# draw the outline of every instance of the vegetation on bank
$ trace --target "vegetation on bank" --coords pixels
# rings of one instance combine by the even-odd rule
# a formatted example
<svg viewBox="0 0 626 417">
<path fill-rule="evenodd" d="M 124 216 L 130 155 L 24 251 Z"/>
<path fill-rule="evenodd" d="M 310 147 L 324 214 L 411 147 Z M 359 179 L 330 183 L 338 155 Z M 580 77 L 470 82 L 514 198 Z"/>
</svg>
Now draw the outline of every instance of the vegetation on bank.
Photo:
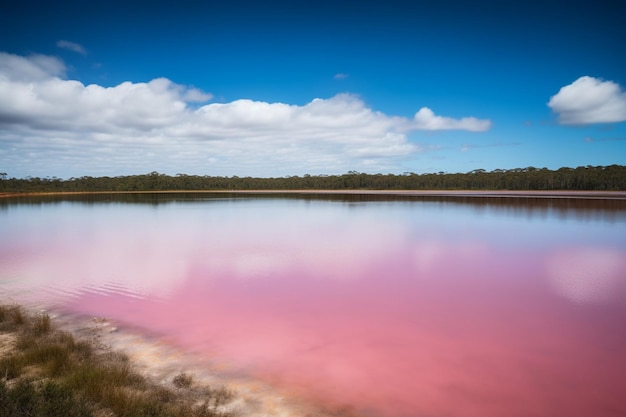
<svg viewBox="0 0 626 417">
<path fill-rule="evenodd" d="M 387 174 L 368 174 L 351 171 L 342 175 L 310 175 L 275 178 L 231 177 L 221 177 L 178 174 L 171 176 L 155 172 L 139 175 L 111 177 L 92 177 L 88 176 L 67 179 L 51 178 L 9 178 L 5 173 L 0 173 L 0 192 L 77 192 L 195 190 L 340 190 L 362 189 L 413 190 L 457 189 L 472 190 L 579 190 L 620 191 L 626 190 L 626 166 L 618 165 L 608 166 L 583 166 L 575 168 L 562 168 L 555 170 L 531 167 L 506 170 L 487 171 L 479 169 L 466 173 L 431 173 L 425 174 L 405 173 L 401 175 Z"/>
<path fill-rule="evenodd" d="M 233 394 L 223 388 L 216 389 L 195 387 L 192 376 L 184 374 L 177 375 L 171 382 L 172 387 L 156 385 L 134 371 L 128 358 L 122 354 L 94 348 L 90 343 L 75 339 L 71 334 L 54 328 L 48 314 L 29 314 L 18 306 L 0 306 L 0 416 L 31 417 L 179 417 L 226 417 L 234 414 L 224 411 L 224 407 L 232 400 Z"/>
</svg>

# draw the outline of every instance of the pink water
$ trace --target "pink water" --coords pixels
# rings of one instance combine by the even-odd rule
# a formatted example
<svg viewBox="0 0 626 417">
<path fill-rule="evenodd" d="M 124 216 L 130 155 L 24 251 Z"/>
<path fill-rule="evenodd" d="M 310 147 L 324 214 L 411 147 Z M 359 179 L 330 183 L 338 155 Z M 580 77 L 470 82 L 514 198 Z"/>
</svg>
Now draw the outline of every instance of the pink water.
<svg viewBox="0 0 626 417">
<path fill-rule="evenodd" d="M 0 287 L 5 294 L 59 303 L 72 312 L 110 317 L 202 356 L 232 372 L 266 380 L 288 393 L 333 409 L 344 408 L 357 414 L 387 417 L 416 416 L 626 416 L 626 218 L 623 211 L 534 209 L 525 205 L 461 204 L 450 202 L 356 202 L 265 199 L 242 199 L 150 205 L 65 203 L 54 205 L 12 207 L 0 212 Z"/>
</svg>

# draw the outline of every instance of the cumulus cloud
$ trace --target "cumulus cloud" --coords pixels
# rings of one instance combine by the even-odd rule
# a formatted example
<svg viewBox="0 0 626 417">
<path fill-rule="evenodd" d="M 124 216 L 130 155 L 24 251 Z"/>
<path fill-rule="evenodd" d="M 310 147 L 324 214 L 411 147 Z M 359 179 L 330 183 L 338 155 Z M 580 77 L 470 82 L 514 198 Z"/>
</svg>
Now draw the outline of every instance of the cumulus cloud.
<svg viewBox="0 0 626 417">
<path fill-rule="evenodd" d="M 115 86 L 85 85 L 79 81 L 65 79 L 65 65 L 56 58 L 37 55 L 25 57 L 0 53 L 0 163 L 11 176 L 44 175 L 68 176 L 129 174 L 156 170 L 167 173 L 274 176 L 310 173 L 338 173 L 354 170 L 381 172 L 397 168 L 399 161 L 420 150 L 407 139 L 407 131 L 422 129 L 447 129 L 486 130 L 491 122 L 474 118 L 452 119 L 434 115 L 431 111 L 422 109 L 414 120 L 372 110 L 357 96 L 345 93 L 326 99 L 317 98 L 303 105 L 272 103 L 242 99 L 224 103 L 204 103 L 212 98 L 211 94 L 161 78 L 145 82 L 124 82 Z"/>
<path fill-rule="evenodd" d="M 416 129 L 427 130 L 456 130 L 479 131 L 487 131 L 491 126 L 491 121 L 478 119 L 474 117 L 466 117 L 459 119 L 457 119 L 435 115 L 433 111 L 427 107 L 423 107 L 414 115 L 415 127 Z"/>
<path fill-rule="evenodd" d="M 616 82 L 603 80 L 588 76 L 583 76 L 572 83 L 561 88 L 557 94 L 551 97 L 548 105 L 558 116 L 559 123 L 567 125 L 583 125 L 587 124 L 621 122 L 626 120 L 626 94 Z"/>
<path fill-rule="evenodd" d="M 195 88 L 186 88 L 184 92 L 183 97 L 184 101 L 189 102 L 205 102 L 210 100 L 213 98 L 213 94 L 207 93 Z"/>
<path fill-rule="evenodd" d="M 77 43 L 65 40 L 60 40 L 56 42 L 56 46 L 60 48 L 72 51 L 78 53 L 82 55 L 86 55 L 88 53 L 87 52 L 83 46 Z"/>
<path fill-rule="evenodd" d="M 66 73 L 66 67 L 62 61 L 54 57 L 36 54 L 26 57 L 0 52 L 0 77 L 14 81 L 37 81 L 47 79 L 53 77 L 64 77 Z"/>
</svg>

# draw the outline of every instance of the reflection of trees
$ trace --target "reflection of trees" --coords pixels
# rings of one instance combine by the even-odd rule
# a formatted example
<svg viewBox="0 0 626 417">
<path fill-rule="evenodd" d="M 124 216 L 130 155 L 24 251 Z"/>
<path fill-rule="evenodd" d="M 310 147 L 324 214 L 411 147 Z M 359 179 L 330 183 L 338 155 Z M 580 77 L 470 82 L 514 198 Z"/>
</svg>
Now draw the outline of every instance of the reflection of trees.
<svg viewBox="0 0 626 417">
<path fill-rule="evenodd" d="M 351 171 L 342 175 L 316 175 L 292 176 L 276 178 L 232 177 L 221 177 L 178 174 L 171 176 L 155 172 L 139 175 L 112 177 L 93 177 L 87 176 L 65 180 L 54 177 L 17 179 L 8 177 L 5 173 L 0 174 L 0 192 L 144 191 L 181 190 L 250 190 L 327 189 L 331 190 L 372 189 L 388 190 L 392 189 L 413 190 L 457 189 L 462 190 L 626 190 L 626 167 L 618 164 L 608 166 L 583 166 L 575 168 L 561 168 L 557 170 L 531 167 L 506 170 L 499 169 L 488 172 L 481 168 L 465 173 L 431 173 L 425 174 L 405 173 L 401 175 L 385 174 L 368 174 Z"/>
</svg>

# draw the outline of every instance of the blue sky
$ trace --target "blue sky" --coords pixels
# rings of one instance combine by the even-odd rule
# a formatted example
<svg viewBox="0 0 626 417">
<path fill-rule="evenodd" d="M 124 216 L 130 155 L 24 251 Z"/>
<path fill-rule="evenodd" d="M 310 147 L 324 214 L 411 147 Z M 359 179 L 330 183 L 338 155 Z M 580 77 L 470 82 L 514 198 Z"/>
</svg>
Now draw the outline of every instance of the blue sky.
<svg viewBox="0 0 626 417">
<path fill-rule="evenodd" d="M 127 175 L 154 171 L 205 175 L 272 176 L 343 173 L 352 170 L 375 173 L 465 172 L 476 169 L 626 164 L 626 69 L 624 7 L 604 0 L 579 2 L 447 1 L 232 1 L 224 2 L 14 2 L 0 12 L 0 171 L 15 177 Z"/>
</svg>

